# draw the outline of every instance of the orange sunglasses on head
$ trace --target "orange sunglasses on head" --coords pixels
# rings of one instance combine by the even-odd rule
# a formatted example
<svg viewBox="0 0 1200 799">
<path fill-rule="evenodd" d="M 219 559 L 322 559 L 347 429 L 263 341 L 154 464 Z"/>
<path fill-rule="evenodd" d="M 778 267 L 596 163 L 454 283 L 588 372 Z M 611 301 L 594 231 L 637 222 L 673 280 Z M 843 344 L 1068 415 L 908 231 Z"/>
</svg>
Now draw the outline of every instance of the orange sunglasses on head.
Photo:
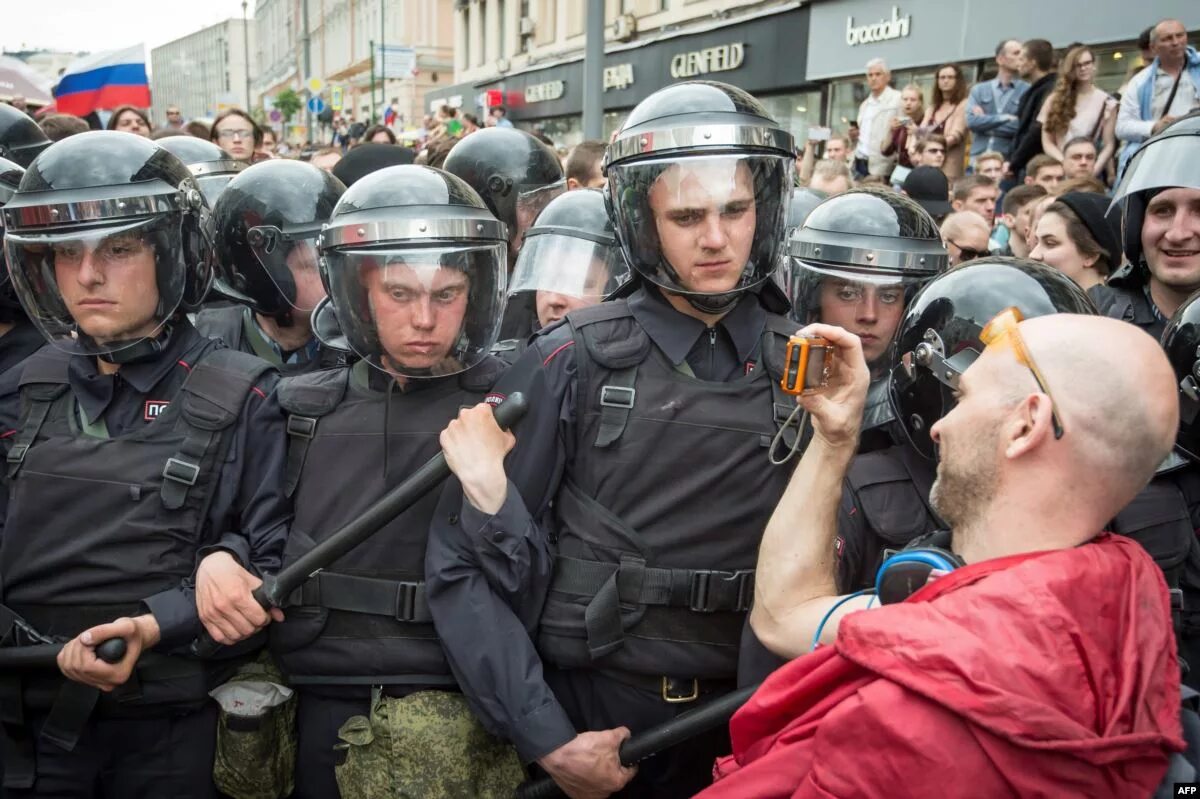
<svg viewBox="0 0 1200 799">
<path fill-rule="evenodd" d="M 1024 318 L 1017 307 L 1009 307 L 992 318 L 984 327 L 980 335 L 980 340 L 987 346 L 998 345 L 1006 338 L 1011 343 L 1018 361 L 1028 368 L 1033 376 L 1040 391 L 1050 398 L 1051 402 L 1053 430 L 1056 439 L 1061 439 L 1065 432 L 1056 409 L 1057 404 L 1044 377 L 1033 358 L 1019 330 L 1019 324 Z"/>
</svg>

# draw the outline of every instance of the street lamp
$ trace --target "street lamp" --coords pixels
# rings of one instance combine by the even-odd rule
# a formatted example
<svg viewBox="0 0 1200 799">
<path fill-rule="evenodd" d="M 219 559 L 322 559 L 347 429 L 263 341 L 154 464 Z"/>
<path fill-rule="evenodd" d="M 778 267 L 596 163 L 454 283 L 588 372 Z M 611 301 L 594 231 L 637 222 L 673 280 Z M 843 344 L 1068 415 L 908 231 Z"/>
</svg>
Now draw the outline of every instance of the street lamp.
<svg viewBox="0 0 1200 799">
<path fill-rule="evenodd" d="M 245 82 L 245 96 L 246 100 L 245 107 L 246 112 L 249 113 L 251 109 L 250 70 L 248 41 L 247 0 L 242 0 L 241 6 L 243 13 L 243 32 L 244 54 Z"/>
</svg>

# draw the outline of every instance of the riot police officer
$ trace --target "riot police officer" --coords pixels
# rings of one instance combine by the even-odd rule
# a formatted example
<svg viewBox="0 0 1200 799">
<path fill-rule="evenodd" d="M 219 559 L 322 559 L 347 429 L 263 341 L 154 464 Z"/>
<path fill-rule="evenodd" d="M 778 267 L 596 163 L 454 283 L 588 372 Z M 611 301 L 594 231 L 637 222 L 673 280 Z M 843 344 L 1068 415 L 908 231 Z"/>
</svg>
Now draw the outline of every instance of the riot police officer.
<svg viewBox="0 0 1200 799">
<path fill-rule="evenodd" d="M 7 269 L 1 269 L 0 274 L 0 408 L 14 407 L 13 398 L 17 391 L 20 372 L 18 366 L 29 356 L 44 345 L 45 341 L 40 333 L 29 321 L 18 300 Z M 25 171 L 21 166 L 5 158 L 0 158 L 0 212 L 17 190 Z M 0 239 L 3 239 L 4 225 L 3 214 L 0 213 Z M 1 432 L 13 432 L 11 427 Z"/>
<path fill-rule="evenodd" d="M 214 206 L 218 197 L 231 180 L 249 166 L 246 162 L 233 159 L 231 155 L 214 143 L 189 135 L 170 136 L 157 140 L 159 146 L 179 158 L 194 176 L 197 185 L 210 208 Z"/>
<path fill-rule="evenodd" d="M 16 163 L 26 169 L 37 156 L 51 144 L 49 139 L 33 119 L 23 112 L 7 104 L 0 104 L 0 157 Z"/>
<path fill-rule="evenodd" d="M 792 276 L 790 281 L 793 318 L 802 325 L 815 322 L 837 325 L 859 336 L 872 378 L 866 405 L 859 452 L 882 448 L 893 443 L 887 429 L 893 418 L 887 399 L 887 372 L 892 341 L 907 304 L 925 282 L 948 267 L 948 256 L 935 222 L 923 208 L 907 198 L 885 189 L 863 188 L 838 195 L 818 205 L 788 242 Z"/>
<path fill-rule="evenodd" d="M 255 164 L 228 182 L 212 210 L 218 273 L 213 295 L 236 302 L 235 307 L 207 308 L 197 315 L 196 326 L 203 334 L 222 339 L 229 347 L 260 356 L 287 375 L 339 365 L 345 356 L 323 345 L 312 335 L 311 314 L 325 293 L 318 271 L 316 241 L 322 227 L 345 188 L 337 179 L 305 162 L 278 159 Z"/>
<path fill-rule="evenodd" d="M 1144 143 L 1132 157 L 1112 199 L 1122 210 L 1122 244 L 1127 263 L 1110 277 L 1105 285 L 1093 287 L 1090 293 L 1102 314 L 1134 323 L 1159 339 L 1169 318 L 1190 294 L 1200 288 L 1200 169 L 1197 158 L 1200 153 L 1200 111 L 1181 118 Z"/>
<path fill-rule="evenodd" d="M 497 354 L 510 363 L 523 351 L 529 336 L 541 328 L 559 321 L 571 310 L 596 304 L 628 280 L 629 269 L 617 244 L 602 192 L 594 189 L 578 189 L 563 194 L 550 201 L 526 232 L 508 290 L 508 318 L 514 318 L 516 308 L 529 320 L 527 329 L 519 337 L 497 343 Z"/>
<path fill-rule="evenodd" d="M 204 297 L 212 278 L 202 234 L 206 207 L 190 173 L 179 160 L 145 138 L 118 132 L 95 132 L 64 139 L 39 155 L 4 208 L 6 253 L 17 297 L 49 343 L 22 365 L 19 418 L 7 457 L 8 497 L 0 546 L 0 583 L 5 617 L 22 619 L 26 635 L 69 641 L 57 660 L 62 673 L 5 674 L 1 684 L 6 795 L 214 797 L 212 775 L 217 710 L 206 693 L 228 674 L 230 662 L 203 662 L 187 655 L 187 646 L 200 629 L 198 615 L 226 601 L 230 563 L 257 573 L 278 568 L 289 515 L 281 486 L 286 443 L 270 365 L 199 335 L 185 317 Z M 114 636 L 127 640 L 127 655 L 116 665 L 97 659 L 94 646 Z"/>
<path fill-rule="evenodd" d="M 465 412 L 443 434 L 447 460 L 461 482 L 448 484 L 432 524 L 426 575 L 431 611 L 458 680 L 487 723 L 513 741 L 525 761 L 537 761 L 561 786 L 580 796 L 618 791 L 633 775 L 616 758 L 621 737 L 669 719 L 734 687 L 737 643 L 751 596 L 756 544 L 790 471 L 771 462 L 767 451 L 792 403 L 779 386 L 784 346 L 797 325 L 763 307 L 772 302 L 795 163 L 792 139 L 748 93 L 720 83 L 686 82 L 660 90 L 634 108 L 606 155 L 607 190 L 618 241 L 636 274 L 627 298 L 571 311 L 562 323 L 542 329 L 493 392 L 525 391 L 531 410 L 515 431 L 521 444 L 506 464 L 502 457 L 510 446 L 487 415 Z M 725 730 L 716 730 L 643 765 L 627 795 L 689 796 L 710 780 L 711 759 L 729 746 Z"/>
</svg>

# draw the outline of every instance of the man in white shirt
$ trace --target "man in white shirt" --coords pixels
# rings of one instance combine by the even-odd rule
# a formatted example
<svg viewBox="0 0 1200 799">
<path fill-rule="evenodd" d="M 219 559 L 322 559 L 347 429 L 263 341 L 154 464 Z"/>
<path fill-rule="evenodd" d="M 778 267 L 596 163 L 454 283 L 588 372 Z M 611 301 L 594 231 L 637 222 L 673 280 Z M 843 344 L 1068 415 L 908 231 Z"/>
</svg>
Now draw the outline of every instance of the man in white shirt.
<svg viewBox="0 0 1200 799">
<path fill-rule="evenodd" d="M 1155 60 L 1131 79 L 1122 96 L 1116 127 L 1116 136 L 1126 143 L 1120 158 L 1120 171 L 1124 172 L 1124 165 L 1144 140 L 1158 133 L 1178 118 L 1200 105 L 1200 52 L 1188 46 L 1186 29 L 1181 21 L 1169 19 L 1158 22 L 1151 33 L 1151 45 L 1156 55 Z"/>
<path fill-rule="evenodd" d="M 887 177 L 895 165 L 894 157 L 883 156 L 881 150 L 886 138 L 890 134 L 890 120 L 899 114 L 901 107 L 901 92 L 889 86 L 891 76 L 886 64 L 882 59 L 876 58 L 866 64 L 866 81 L 870 93 L 860 106 L 857 118 L 860 134 L 855 154 L 855 172 L 861 178 L 869 174 Z"/>
</svg>

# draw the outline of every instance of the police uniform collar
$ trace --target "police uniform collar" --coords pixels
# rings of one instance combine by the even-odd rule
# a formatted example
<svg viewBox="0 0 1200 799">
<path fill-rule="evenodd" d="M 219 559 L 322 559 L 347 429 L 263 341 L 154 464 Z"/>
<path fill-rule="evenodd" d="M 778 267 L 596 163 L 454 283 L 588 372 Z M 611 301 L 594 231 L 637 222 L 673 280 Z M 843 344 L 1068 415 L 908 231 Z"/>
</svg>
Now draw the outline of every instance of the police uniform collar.
<svg viewBox="0 0 1200 799">
<path fill-rule="evenodd" d="M 675 366 L 682 364 L 701 336 L 705 335 L 708 327 L 704 322 L 677 311 L 666 299 L 658 288 L 643 286 L 634 292 L 627 302 L 630 311 L 652 340 Z M 717 324 L 728 334 L 741 361 L 749 362 L 755 359 L 766 320 L 765 312 L 753 294 L 745 293 Z"/>
<path fill-rule="evenodd" d="M 149 394 L 177 365 L 195 366 L 188 357 L 197 346 L 206 343 L 187 319 L 180 319 L 175 323 L 165 346 L 154 357 L 121 366 L 117 374 L 140 394 Z M 68 381 L 81 408 L 89 421 L 94 423 L 104 415 L 115 396 L 114 385 L 116 375 L 100 374 L 95 355 L 79 353 L 71 357 L 68 369 Z"/>
<path fill-rule="evenodd" d="M 370 364 L 365 360 L 360 360 L 351 367 L 351 378 L 355 386 L 363 387 L 372 392 L 386 393 L 390 390 L 400 393 L 407 394 L 442 385 L 445 381 L 457 378 L 457 374 L 448 376 L 425 378 L 408 378 L 403 385 L 396 385 L 395 380 L 391 375 Z"/>
</svg>

